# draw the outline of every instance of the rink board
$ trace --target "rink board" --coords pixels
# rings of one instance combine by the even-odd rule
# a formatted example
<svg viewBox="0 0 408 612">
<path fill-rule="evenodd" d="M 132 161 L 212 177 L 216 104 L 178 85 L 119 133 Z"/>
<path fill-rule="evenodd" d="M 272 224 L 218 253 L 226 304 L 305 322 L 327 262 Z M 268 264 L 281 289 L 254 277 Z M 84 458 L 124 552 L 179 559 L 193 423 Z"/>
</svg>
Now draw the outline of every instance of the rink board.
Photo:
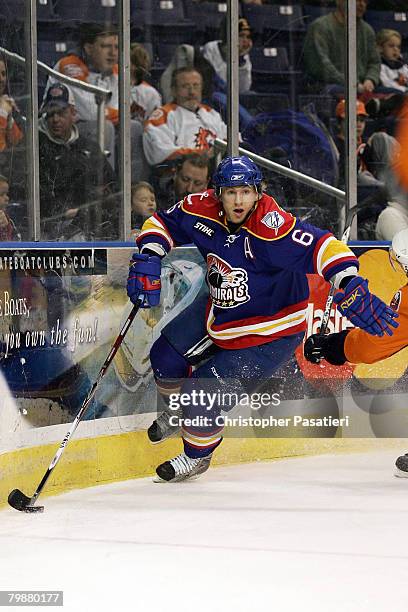
<svg viewBox="0 0 408 612">
<path fill-rule="evenodd" d="M 0 249 L 0 333 L 2 337 L 2 416 L 0 428 L 0 504 L 4 503 L 9 489 L 17 487 L 30 491 L 34 490 L 97 374 L 130 308 L 125 291 L 128 259 L 134 248 L 129 244 L 107 249 L 106 245 L 58 245 L 53 244 L 22 245 L 20 250 Z M 195 248 L 182 248 L 174 250 L 164 265 L 161 307 L 139 313 L 98 393 L 94 412 L 80 425 L 46 489 L 50 494 L 73 488 L 152 474 L 156 465 L 180 450 L 180 442 L 175 440 L 153 447 L 146 442 L 145 429 L 154 418 L 156 398 L 148 357 L 150 347 L 164 325 L 194 300 L 203 285 L 205 275 L 200 256 Z M 337 428 L 308 431 L 303 438 L 299 432 L 286 431 L 282 439 L 276 432 L 272 439 L 252 434 L 225 439 L 213 463 L 225 464 L 341 450 L 361 450 L 389 444 L 401 449 L 401 441 L 371 440 L 356 425 L 347 431 Z M 296 353 L 298 382 L 307 382 L 309 390 L 321 388 L 322 379 L 339 381 L 351 380 L 366 384 L 368 394 L 375 388 L 386 388 L 398 381 L 404 395 L 404 376 L 408 359 L 407 349 L 375 366 L 345 366 L 335 369 L 327 364 L 323 370 L 304 361 L 300 346 Z M 369 279 L 371 289 L 388 302 L 405 280 L 389 267 L 387 245 L 364 245 L 354 247 L 361 262 L 361 274 Z M 318 329 L 328 290 L 328 284 L 317 277 L 309 277 L 311 296 L 308 311 L 308 336 Z M 329 325 L 330 331 L 338 331 L 350 325 L 333 308 Z M 373 437 L 388 437 L 377 431 L 363 413 L 362 418 Z M 339 401 L 340 412 L 346 408 Z"/>
</svg>

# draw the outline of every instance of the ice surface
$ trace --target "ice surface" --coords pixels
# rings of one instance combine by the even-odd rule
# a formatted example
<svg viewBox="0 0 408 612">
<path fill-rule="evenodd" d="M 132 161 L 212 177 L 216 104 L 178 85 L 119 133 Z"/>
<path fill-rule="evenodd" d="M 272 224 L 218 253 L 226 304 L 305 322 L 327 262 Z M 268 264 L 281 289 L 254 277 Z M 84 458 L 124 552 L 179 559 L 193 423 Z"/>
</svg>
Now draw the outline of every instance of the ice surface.
<svg viewBox="0 0 408 612">
<path fill-rule="evenodd" d="M 393 477 L 394 453 L 388 451 L 362 454 L 321 456 L 212 469 L 195 483 L 155 484 L 149 479 L 130 481 L 81 490 L 44 500 L 45 514 L 27 515 L 8 508 L 0 512 L 0 589 L 64 589 L 64 611 L 112 610 L 139 612 L 256 612 L 266 610 L 281 612 L 400 612 L 408 610 L 408 480 Z"/>
</svg>

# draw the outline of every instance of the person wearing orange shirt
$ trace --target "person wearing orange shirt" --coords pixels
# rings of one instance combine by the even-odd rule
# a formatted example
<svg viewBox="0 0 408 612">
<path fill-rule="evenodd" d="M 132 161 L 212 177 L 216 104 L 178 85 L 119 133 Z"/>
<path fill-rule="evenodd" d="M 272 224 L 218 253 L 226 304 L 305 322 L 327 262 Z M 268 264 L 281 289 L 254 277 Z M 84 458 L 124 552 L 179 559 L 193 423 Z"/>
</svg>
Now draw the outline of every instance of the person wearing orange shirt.
<svg viewBox="0 0 408 612">
<path fill-rule="evenodd" d="M 382 337 L 370 335 L 358 328 L 348 329 L 341 332 L 327 335 L 314 334 L 307 339 L 304 346 L 304 354 L 306 359 L 312 363 L 318 363 L 323 359 L 334 365 L 342 365 L 347 361 L 354 364 L 363 363 L 368 364 L 375 363 L 393 355 L 408 346 L 408 282 L 395 293 L 390 303 L 391 308 L 399 314 L 398 320 L 399 326 L 394 332 L 392 336 L 384 335 Z M 390 261 L 394 268 L 400 267 L 408 278 L 408 229 L 403 229 L 394 235 L 390 252 Z M 408 453 L 397 459 L 396 464 L 397 470 L 396 475 L 402 477 L 408 477 Z M 340 302 L 341 298 L 335 296 L 335 301 Z"/>
<path fill-rule="evenodd" d="M 15 120 L 13 115 L 15 115 L 19 112 L 16 104 L 14 100 L 7 92 L 8 77 L 6 64 L 4 59 L 0 57 L 0 151 L 6 150 L 19 143 L 23 137 L 23 133 Z"/>
</svg>

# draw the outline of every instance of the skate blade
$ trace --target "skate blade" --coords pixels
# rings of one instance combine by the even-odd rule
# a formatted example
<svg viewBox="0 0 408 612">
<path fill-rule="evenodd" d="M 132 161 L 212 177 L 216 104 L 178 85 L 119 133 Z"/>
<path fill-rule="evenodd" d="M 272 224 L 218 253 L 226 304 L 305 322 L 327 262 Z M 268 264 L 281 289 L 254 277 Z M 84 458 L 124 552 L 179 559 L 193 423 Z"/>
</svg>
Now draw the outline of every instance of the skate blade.
<svg viewBox="0 0 408 612">
<path fill-rule="evenodd" d="M 183 482 L 188 482 L 196 480 L 201 476 L 201 474 L 197 474 L 187 478 L 181 477 L 173 479 L 169 481 L 163 479 L 159 476 L 156 474 L 152 479 L 154 483 L 156 483 L 173 484 Z"/>
<path fill-rule="evenodd" d="M 149 442 L 153 445 L 157 445 L 162 443 L 171 438 L 173 438 L 177 436 L 181 437 L 181 429 L 178 429 L 173 433 L 159 440 L 155 441 L 153 441 L 148 437 Z"/>
<path fill-rule="evenodd" d="M 394 474 L 395 477 L 402 478 L 408 478 L 408 472 L 403 471 L 398 468 L 396 468 Z"/>
</svg>

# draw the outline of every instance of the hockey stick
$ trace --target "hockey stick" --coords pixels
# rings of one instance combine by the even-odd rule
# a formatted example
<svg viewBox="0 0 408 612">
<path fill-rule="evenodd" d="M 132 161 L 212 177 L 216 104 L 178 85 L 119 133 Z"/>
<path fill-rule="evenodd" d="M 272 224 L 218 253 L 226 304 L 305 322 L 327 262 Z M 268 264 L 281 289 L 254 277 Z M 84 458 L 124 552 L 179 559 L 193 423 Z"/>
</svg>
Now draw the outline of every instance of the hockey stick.
<svg viewBox="0 0 408 612">
<path fill-rule="evenodd" d="M 27 496 L 19 489 L 15 489 L 8 495 L 8 504 L 17 510 L 24 512 L 43 512 L 45 506 L 34 506 L 34 505 L 52 472 L 56 466 L 64 450 L 89 406 L 92 399 L 100 382 L 106 373 L 139 309 L 141 304 L 140 299 L 132 308 L 98 374 L 97 378 L 88 393 L 69 430 L 63 440 L 35 492 L 31 498 Z"/>
<path fill-rule="evenodd" d="M 331 283 L 330 291 L 329 291 L 324 310 L 319 331 L 319 335 L 325 335 L 328 325 L 330 317 L 331 309 L 335 292 L 336 290 L 334 284 L 335 283 Z M 366 200 L 364 200 L 358 204 L 350 209 L 347 216 L 345 224 L 345 228 L 343 234 L 340 241 L 347 245 L 349 239 L 351 228 L 352 223 L 354 218 L 357 213 L 367 206 Z"/>
</svg>

